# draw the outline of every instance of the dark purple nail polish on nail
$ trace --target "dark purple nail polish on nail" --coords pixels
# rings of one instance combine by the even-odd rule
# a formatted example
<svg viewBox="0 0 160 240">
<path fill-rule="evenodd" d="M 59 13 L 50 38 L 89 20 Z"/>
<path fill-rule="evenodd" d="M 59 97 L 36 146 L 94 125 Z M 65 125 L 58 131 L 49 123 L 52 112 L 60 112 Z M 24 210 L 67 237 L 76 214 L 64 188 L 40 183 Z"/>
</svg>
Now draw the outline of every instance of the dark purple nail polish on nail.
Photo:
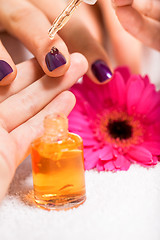
<svg viewBox="0 0 160 240">
<path fill-rule="evenodd" d="M 98 60 L 93 63 L 91 69 L 92 67 L 92 71 L 95 76 L 98 80 L 99 82 L 103 82 L 111 78 L 112 77 L 112 73 L 111 71 L 104 61 L 100 60 Z"/>
<path fill-rule="evenodd" d="M 13 72 L 13 70 L 9 64 L 3 60 L 0 60 L 0 81 L 6 76 L 9 74 Z"/>
<path fill-rule="evenodd" d="M 57 48 L 53 47 L 50 52 L 46 55 L 45 60 L 47 66 L 49 71 L 51 72 L 57 68 L 61 66 L 66 64 L 66 60 L 62 54 L 61 54 Z"/>
</svg>

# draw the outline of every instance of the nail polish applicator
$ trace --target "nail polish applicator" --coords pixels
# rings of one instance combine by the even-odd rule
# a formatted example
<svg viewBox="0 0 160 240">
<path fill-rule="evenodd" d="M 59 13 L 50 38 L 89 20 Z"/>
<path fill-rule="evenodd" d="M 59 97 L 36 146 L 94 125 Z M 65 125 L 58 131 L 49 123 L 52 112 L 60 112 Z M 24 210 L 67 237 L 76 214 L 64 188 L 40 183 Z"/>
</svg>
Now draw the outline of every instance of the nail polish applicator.
<svg viewBox="0 0 160 240">
<path fill-rule="evenodd" d="M 53 24 L 49 30 L 49 37 L 50 39 L 54 39 L 55 34 L 61 29 L 62 29 L 67 22 L 68 22 L 75 11 L 80 5 L 80 4 L 84 2 L 85 3 L 90 5 L 94 5 L 97 1 L 98 0 L 71 0 L 68 5 L 62 12 L 55 20 L 53 23 Z"/>
</svg>

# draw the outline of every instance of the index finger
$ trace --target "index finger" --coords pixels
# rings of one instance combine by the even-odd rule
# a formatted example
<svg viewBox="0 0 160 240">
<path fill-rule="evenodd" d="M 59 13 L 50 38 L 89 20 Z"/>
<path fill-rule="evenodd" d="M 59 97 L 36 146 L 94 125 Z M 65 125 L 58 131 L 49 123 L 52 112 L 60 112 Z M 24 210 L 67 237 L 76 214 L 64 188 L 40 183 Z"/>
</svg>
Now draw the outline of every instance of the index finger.
<svg viewBox="0 0 160 240">
<path fill-rule="evenodd" d="M 49 76 L 53 77 L 57 77 L 62 75 L 66 72 L 69 67 L 70 63 L 70 56 L 67 47 L 61 38 L 57 34 L 54 40 L 50 40 L 48 36 L 48 30 L 51 25 L 49 21 L 42 11 L 37 8 L 27 1 L 15 0 L 7 0 L 9 1 L 2 0 L 0 10 L 0 20 L 5 28 L 12 34 L 22 41 L 29 50 L 34 54 L 45 73 Z"/>
<path fill-rule="evenodd" d="M 12 60 L 10 56 L 2 44 L 0 40 L 0 86 L 4 86 L 8 85 L 15 79 L 17 72 L 16 66 L 15 65 Z"/>
</svg>

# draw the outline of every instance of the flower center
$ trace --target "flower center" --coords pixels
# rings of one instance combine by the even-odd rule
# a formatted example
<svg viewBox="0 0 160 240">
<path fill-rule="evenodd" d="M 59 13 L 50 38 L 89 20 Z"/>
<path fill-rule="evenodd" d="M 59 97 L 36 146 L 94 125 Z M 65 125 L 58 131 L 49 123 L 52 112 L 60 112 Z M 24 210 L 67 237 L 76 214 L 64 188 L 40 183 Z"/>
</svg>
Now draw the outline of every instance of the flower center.
<svg viewBox="0 0 160 240">
<path fill-rule="evenodd" d="M 112 137 L 115 139 L 119 138 L 120 140 L 125 139 L 129 139 L 132 135 L 132 127 L 128 122 L 127 120 L 122 120 L 118 119 L 120 120 L 109 120 L 109 122 L 107 126 L 107 130 L 111 136 Z"/>
<path fill-rule="evenodd" d="M 142 142 L 143 142 L 144 130 L 144 129 L 140 121 L 133 116 L 130 116 L 126 113 L 122 111 L 114 110 L 112 111 L 108 111 L 104 112 L 101 114 L 97 115 L 97 119 L 94 122 L 93 128 L 94 134 L 98 141 L 104 144 L 105 144 L 105 142 L 109 143 L 114 144 L 114 146 L 120 147 L 124 149 L 129 147 L 133 144 L 138 144 Z"/>
</svg>

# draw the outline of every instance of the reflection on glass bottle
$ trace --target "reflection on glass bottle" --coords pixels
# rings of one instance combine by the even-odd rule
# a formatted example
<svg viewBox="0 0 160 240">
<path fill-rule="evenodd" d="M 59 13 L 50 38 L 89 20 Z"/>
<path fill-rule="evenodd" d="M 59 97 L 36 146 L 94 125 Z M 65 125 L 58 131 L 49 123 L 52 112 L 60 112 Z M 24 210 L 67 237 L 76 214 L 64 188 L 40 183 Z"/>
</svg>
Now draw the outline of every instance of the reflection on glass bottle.
<svg viewBox="0 0 160 240">
<path fill-rule="evenodd" d="M 44 121 L 44 135 L 32 143 L 32 163 L 33 175 L 34 191 L 35 201 L 37 205 L 43 207 L 47 209 L 66 209 L 74 207 L 79 205 L 84 202 L 86 198 L 84 170 L 83 146 L 82 139 L 78 135 L 68 132 L 68 119 L 64 115 L 60 114 L 54 114 L 46 117 Z"/>
</svg>

